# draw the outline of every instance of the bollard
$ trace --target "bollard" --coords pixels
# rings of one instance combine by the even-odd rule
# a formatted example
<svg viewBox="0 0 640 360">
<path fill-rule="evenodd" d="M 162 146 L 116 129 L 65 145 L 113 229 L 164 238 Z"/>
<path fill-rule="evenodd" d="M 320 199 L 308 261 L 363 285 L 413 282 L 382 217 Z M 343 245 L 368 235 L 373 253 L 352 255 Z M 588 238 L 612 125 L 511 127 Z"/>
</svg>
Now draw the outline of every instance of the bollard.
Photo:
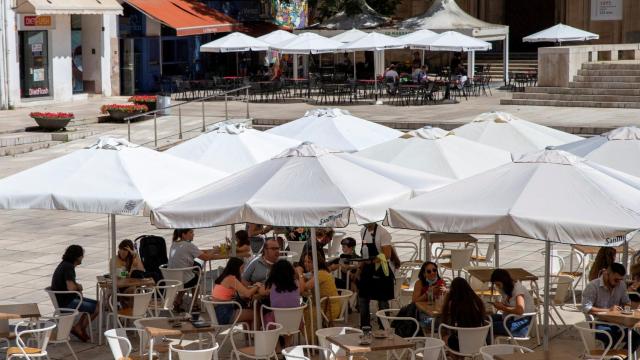
<svg viewBox="0 0 640 360">
<path fill-rule="evenodd" d="M 225 120 L 228 120 L 228 95 L 229 94 L 225 93 Z"/>
<path fill-rule="evenodd" d="M 130 120 L 128 117 L 127 122 L 128 141 L 131 142 L 131 133 L 130 124 Z"/>
<path fill-rule="evenodd" d="M 204 100 L 201 100 L 202 107 L 201 105 L 202 111 L 202 132 L 204 133 L 206 129 L 205 118 L 205 109 Z"/>
<path fill-rule="evenodd" d="M 246 119 L 250 119 L 249 104 L 249 88 L 246 88 Z"/>
<path fill-rule="evenodd" d="M 157 112 L 154 112 L 154 144 L 157 149 L 158 146 L 157 129 Z"/>
<path fill-rule="evenodd" d="M 181 106 L 178 106 L 178 112 L 179 120 L 178 118 L 179 134 L 179 139 L 183 139 L 182 128 L 181 108 Z"/>
</svg>

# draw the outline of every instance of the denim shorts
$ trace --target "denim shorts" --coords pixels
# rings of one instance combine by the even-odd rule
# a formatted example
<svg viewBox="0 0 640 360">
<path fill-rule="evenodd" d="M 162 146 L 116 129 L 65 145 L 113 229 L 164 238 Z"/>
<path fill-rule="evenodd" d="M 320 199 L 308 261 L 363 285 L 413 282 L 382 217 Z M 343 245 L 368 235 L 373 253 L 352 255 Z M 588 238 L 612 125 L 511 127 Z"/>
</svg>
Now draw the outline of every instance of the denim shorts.
<svg viewBox="0 0 640 360">
<path fill-rule="evenodd" d="M 232 304 L 220 304 L 215 306 L 215 311 L 217 320 L 219 325 L 226 325 L 231 323 L 233 316 L 235 312 L 235 306 Z"/>
<path fill-rule="evenodd" d="M 91 314 L 95 313 L 97 306 L 97 301 L 89 298 L 83 298 L 82 302 L 77 310 L 81 313 L 87 313 Z M 64 308 L 75 309 L 78 305 L 80 301 L 80 298 L 75 298 L 65 306 L 64 307 Z"/>
</svg>

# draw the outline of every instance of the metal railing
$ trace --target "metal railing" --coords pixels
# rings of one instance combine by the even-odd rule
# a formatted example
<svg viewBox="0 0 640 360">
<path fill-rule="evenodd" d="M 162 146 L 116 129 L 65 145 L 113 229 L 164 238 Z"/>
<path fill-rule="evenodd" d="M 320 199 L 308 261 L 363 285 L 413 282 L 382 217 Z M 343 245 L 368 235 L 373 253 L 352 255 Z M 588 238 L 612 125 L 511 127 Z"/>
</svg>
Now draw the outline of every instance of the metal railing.
<svg viewBox="0 0 640 360">
<path fill-rule="evenodd" d="M 201 104 L 202 124 L 201 129 L 202 133 L 206 131 L 205 109 L 205 101 L 223 96 L 224 96 L 225 121 L 229 120 L 228 102 L 231 94 L 245 90 L 246 114 L 246 119 L 250 119 L 249 104 L 249 93 L 250 85 L 229 90 L 212 95 L 186 101 L 159 109 L 133 115 L 125 118 L 127 122 L 127 131 L 128 141 L 131 141 L 131 120 L 139 118 L 153 115 L 154 143 L 154 147 L 158 148 L 158 141 L 157 120 L 159 112 L 163 112 L 168 109 L 177 108 L 178 114 L 178 139 L 183 139 L 182 118 L 182 106 L 193 103 L 200 102 Z"/>
</svg>

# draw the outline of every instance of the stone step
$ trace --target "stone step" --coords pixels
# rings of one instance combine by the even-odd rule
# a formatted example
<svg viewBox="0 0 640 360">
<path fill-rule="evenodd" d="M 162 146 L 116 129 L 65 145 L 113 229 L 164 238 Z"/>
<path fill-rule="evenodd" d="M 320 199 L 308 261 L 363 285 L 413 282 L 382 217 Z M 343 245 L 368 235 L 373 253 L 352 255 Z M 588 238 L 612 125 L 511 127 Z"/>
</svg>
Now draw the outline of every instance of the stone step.
<svg viewBox="0 0 640 360">
<path fill-rule="evenodd" d="M 539 106 L 575 107 L 584 107 L 607 108 L 636 108 L 640 109 L 640 102 L 604 102 L 582 101 L 573 101 L 551 100 L 541 100 L 519 99 L 501 99 L 500 104 L 503 105 L 516 105 Z"/>
<path fill-rule="evenodd" d="M 23 144 L 14 146 L 0 147 L 0 156 L 11 156 L 30 152 L 51 147 L 56 145 L 62 143 L 62 141 L 44 141 L 42 142 Z"/>
<path fill-rule="evenodd" d="M 558 87 L 525 87 L 525 93 L 538 93 L 561 94 L 590 95 L 608 95 L 631 96 L 640 96 L 640 89 L 636 88 L 632 89 L 614 89 L 592 88 L 580 88 Z"/>
<path fill-rule="evenodd" d="M 630 96 L 608 95 L 589 95 L 567 94 L 553 94 L 522 92 L 520 93 L 517 92 L 513 93 L 513 99 L 549 100 L 570 101 L 578 101 L 609 102 L 621 102 L 640 103 L 640 96 Z"/>
<path fill-rule="evenodd" d="M 12 133 L 0 134 L 0 148 L 7 147 L 44 142 L 52 140 L 51 133 L 27 133 L 23 132 L 21 133 Z"/>
<path fill-rule="evenodd" d="M 575 75 L 573 81 L 576 82 L 600 82 L 631 83 L 635 83 L 640 82 L 640 76 L 587 76 Z"/>
<path fill-rule="evenodd" d="M 583 76 L 626 76 L 624 77 L 631 76 L 640 76 L 640 68 L 637 70 L 604 70 L 582 69 L 578 70 L 578 75 Z"/>
<path fill-rule="evenodd" d="M 582 65 L 582 69 L 599 70 L 640 70 L 640 63 L 584 63 Z"/>
<path fill-rule="evenodd" d="M 570 82 L 569 85 L 570 88 L 589 88 L 610 89 L 640 89 L 640 82 Z"/>
</svg>

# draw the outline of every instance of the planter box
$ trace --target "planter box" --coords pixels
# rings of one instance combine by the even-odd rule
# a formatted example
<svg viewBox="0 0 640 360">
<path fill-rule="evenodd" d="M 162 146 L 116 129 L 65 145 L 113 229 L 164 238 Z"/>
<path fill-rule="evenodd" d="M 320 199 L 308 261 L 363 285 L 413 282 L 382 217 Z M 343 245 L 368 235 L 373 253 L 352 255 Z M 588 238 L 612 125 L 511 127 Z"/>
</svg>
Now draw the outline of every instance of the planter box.
<svg viewBox="0 0 640 360">
<path fill-rule="evenodd" d="M 115 109 L 110 109 L 108 110 L 107 110 L 109 114 L 111 119 L 115 121 L 124 121 L 125 118 L 138 114 L 143 113 L 143 111 L 133 112 L 124 111 Z M 136 119 L 136 120 L 140 120 L 143 118 L 142 117 Z"/>
<path fill-rule="evenodd" d="M 43 118 L 35 117 L 33 118 L 40 128 L 51 131 L 55 131 L 63 129 L 68 125 L 72 118 Z"/>
<path fill-rule="evenodd" d="M 139 105 L 145 105 L 148 107 L 148 111 L 151 111 L 156 110 L 157 106 L 157 102 L 134 102 L 134 104 Z"/>
</svg>

